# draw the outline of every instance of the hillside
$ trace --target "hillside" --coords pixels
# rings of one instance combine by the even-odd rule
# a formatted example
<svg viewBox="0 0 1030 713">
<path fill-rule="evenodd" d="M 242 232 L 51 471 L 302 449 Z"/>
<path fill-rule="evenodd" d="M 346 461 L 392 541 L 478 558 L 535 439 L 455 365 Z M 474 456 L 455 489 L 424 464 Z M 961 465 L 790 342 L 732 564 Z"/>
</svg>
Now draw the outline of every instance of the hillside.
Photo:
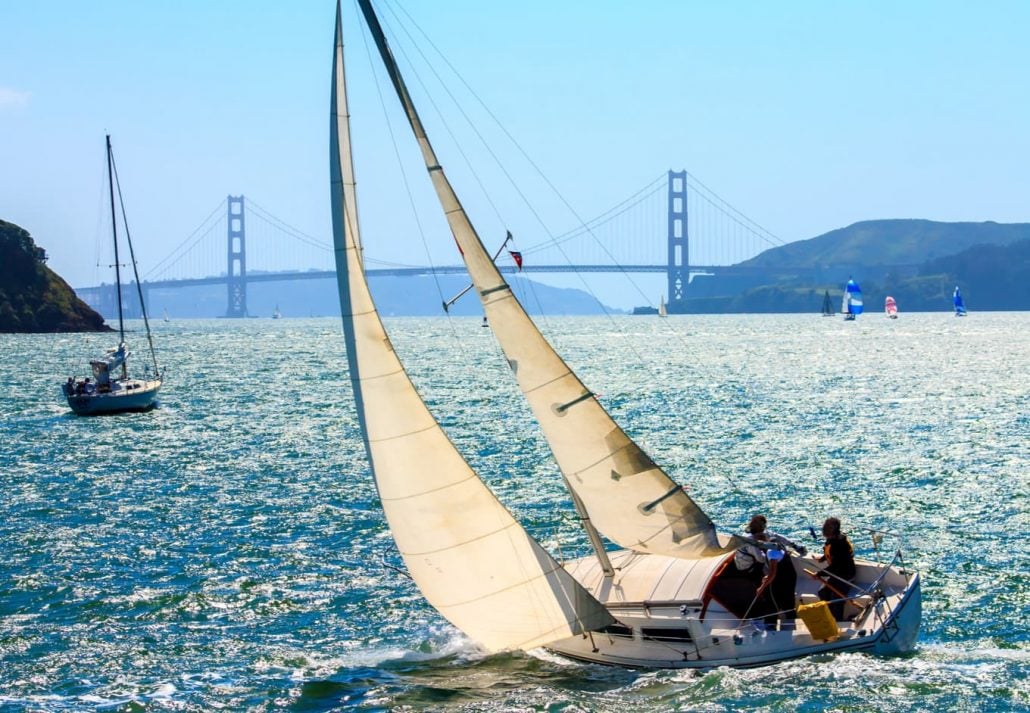
<svg viewBox="0 0 1030 713">
<path fill-rule="evenodd" d="M 434 316 L 443 314 L 442 301 L 453 297 L 469 284 L 468 277 L 460 275 L 440 275 L 435 279 L 429 276 L 394 277 L 388 276 L 371 276 L 369 283 L 380 312 L 383 316 Z M 251 283 L 247 291 L 248 314 L 257 317 L 270 317 L 277 306 L 285 318 L 340 315 L 339 301 L 335 279 L 325 279 Z M 512 289 L 530 313 L 591 315 L 619 311 L 603 305 L 583 290 L 554 287 L 514 275 L 509 278 Z M 150 290 L 148 308 L 153 316 L 166 312 L 173 318 L 211 318 L 224 316 L 227 304 L 226 288 L 220 284 L 200 287 Z M 472 291 L 460 299 L 451 309 L 452 316 L 482 315 L 480 301 Z M 134 315 L 138 309 L 138 301 L 131 289 L 126 296 L 126 303 Z"/>
<path fill-rule="evenodd" d="M 840 304 L 842 284 L 852 276 L 862 285 L 867 310 L 880 310 L 887 295 L 895 297 L 902 311 L 927 311 L 950 310 L 953 290 L 959 285 L 971 310 L 1030 310 L 1030 224 L 968 223 L 945 223 L 923 220 L 877 220 L 861 222 L 806 240 L 771 249 L 740 265 L 763 268 L 743 275 L 694 279 L 683 306 L 688 313 L 732 313 L 819 312 L 824 292 L 828 290 L 835 305 Z"/>
<path fill-rule="evenodd" d="M 910 304 L 910 309 L 939 309 L 941 304 L 950 304 L 954 287 L 959 286 L 971 310 L 1030 310 L 1030 238 L 1006 245 L 977 245 L 956 254 L 928 261 L 920 268 L 918 276 L 886 284 L 884 289 L 891 289 Z"/>
<path fill-rule="evenodd" d="M 840 265 L 920 265 L 930 260 L 955 254 L 981 244 L 1007 245 L 1020 240 L 1030 239 L 1030 223 L 1002 224 L 993 222 L 973 223 L 966 222 L 950 223 L 911 219 L 862 221 L 812 238 L 769 249 L 740 265 L 773 268 L 780 267 L 816 267 Z"/>
<path fill-rule="evenodd" d="M 47 253 L 36 245 L 29 233 L 17 225 L 0 220 L 0 332 L 58 332 L 107 331 L 103 317 L 79 299 L 67 283 L 45 265 Z"/>
</svg>

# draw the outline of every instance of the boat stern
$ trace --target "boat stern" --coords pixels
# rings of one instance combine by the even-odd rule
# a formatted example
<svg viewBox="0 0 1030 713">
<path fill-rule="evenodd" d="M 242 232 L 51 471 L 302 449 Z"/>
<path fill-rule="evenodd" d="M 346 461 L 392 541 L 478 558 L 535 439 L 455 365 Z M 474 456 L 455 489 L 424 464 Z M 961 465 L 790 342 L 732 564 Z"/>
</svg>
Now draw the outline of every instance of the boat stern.
<svg viewBox="0 0 1030 713">
<path fill-rule="evenodd" d="M 910 652 L 914 650 L 921 622 L 921 581 L 918 573 L 913 572 L 909 583 L 883 626 L 882 632 L 874 648 L 874 652 L 881 655 L 896 655 Z"/>
</svg>

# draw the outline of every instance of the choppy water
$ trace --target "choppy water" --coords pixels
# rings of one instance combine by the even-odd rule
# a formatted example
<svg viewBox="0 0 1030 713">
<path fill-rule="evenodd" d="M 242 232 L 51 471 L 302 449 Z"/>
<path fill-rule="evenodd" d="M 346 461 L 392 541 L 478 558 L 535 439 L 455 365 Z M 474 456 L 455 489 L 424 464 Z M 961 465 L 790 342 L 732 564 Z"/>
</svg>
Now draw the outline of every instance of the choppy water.
<svg viewBox="0 0 1030 713">
<path fill-rule="evenodd" d="M 59 399 L 59 383 L 109 336 L 0 335 L 0 485 L 0 710 L 326 710 L 330 709 L 589 710 L 1029 710 L 1030 700 L 1028 454 L 1030 439 L 1030 313 L 979 313 L 961 321 L 947 315 L 904 314 L 896 323 L 868 314 L 855 325 L 813 316 L 742 316 L 547 320 L 544 328 L 616 417 L 692 493 L 723 528 L 737 529 L 755 509 L 763 509 L 775 529 L 799 536 L 830 513 L 843 516 L 861 550 L 870 547 L 859 526 L 898 530 L 924 579 L 924 623 L 917 653 L 893 659 L 846 653 L 745 671 L 641 672 L 574 663 L 548 654 L 485 656 L 428 608 L 409 580 L 388 566 L 398 562 L 367 472 L 346 379 L 338 320 L 197 321 L 157 325 L 157 343 L 170 371 L 159 409 L 147 414 L 78 419 Z M 579 556 L 586 544 L 570 518 L 553 467 L 487 330 L 471 319 L 399 319 L 387 321 L 397 347 L 434 411 L 479 472 L 552 552 Z"/>
</svg>

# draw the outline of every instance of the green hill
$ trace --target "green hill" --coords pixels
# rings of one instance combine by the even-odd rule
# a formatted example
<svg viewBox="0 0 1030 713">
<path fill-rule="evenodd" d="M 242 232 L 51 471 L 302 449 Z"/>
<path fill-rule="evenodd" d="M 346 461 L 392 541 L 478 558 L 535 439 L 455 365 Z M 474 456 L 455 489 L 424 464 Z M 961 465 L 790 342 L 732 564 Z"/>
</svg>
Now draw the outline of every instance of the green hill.
<svg viewBox="0 0 1030 713">
<path fill-rule="evenodd" d="M 864 221 L 811 238 L 770 249 L 740 265 L 773 268 L 784 267 L 816 267 L 840 265 L 912 265 L 921 265 L 929 260 L 956 254 L 974 246 L 984 244 L 1007 245 L 1020 240 L 1030 239 L 1030 223 L 1002 224 L 993 222 L 973 223 L 949 223 L 912 219 Z"/>
<path fill-rule="evenodd" d="M 886 295 L 894 296 L 902 311 L 927 311 L 950 310 L 953 290 L 959 285 L 971 310 L 1030 310 L 1030 224 L 966 223 L 944 223 L 922 220 L 879 220 L 862 222 L 806 240 L 771 249 L 740 265 L 763 268 L 751 276 L 733 279 L 708 278 L 689 291 L 684 311 L 695 313 L 819 312 L 824 292 L 829 290 L 835 309 L 840 303 L 842 286 L 848 277 L 854 277 L 862 286 L 867 311 L 881 311 Z"/>
<path fill-rule="evenodd" d="M 1030 310 L 1030 238 L 1006 245 L 977 245 L 956 254 L 928 261 L 921 267 L 917 276 L 894 281 L 886 280 L 885 289 L 892 290 L 899 303 L 904 299 L 912 310 L 940 309 L 951 304 L 954 287 L 959 286 L 970 310 Z"/>
<path fill-rule="evenodd" d="M 46 252 L 35 244 L 29 233 L 17 225 L 0 220 L 0 332 L 54 332 L 107 331 L 103 317 L 78 298 L 70 286 L 46 265 Z"/>
</svg>

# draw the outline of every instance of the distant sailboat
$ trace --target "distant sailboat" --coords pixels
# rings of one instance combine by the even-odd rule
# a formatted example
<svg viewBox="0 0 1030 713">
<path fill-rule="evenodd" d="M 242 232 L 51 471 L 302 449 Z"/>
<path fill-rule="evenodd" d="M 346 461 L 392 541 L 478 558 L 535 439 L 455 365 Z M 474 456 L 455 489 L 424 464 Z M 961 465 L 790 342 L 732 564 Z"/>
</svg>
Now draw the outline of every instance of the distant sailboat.
<svg viewBox="0 0 1030 713">
<path fill-rule="evenodd" d="M 63 386 L 63 392 L 69 405 L 76 414 L 89 415 L 148 410 L 153 407 L 162 382 L 153 346 L 153 342 L 130 234 L 122 206 L 122 218 L 148 343 L 154 370 L 141 379 L 131 378 L 128 373 L 129 351 L 125 341 L 125 335 L 117 226 L 116 200 L 121 205 L 121 192 L 117 177 L 110 137 L 106 136 L 106 154 L 111 217 L 119 327 L 119 345 L 109 350 L 101 357 L 90 360 L 92 376 L 79 381 L 71 376 Z"/>
<path fill-rule="evenodd" d="M 885 312 L 888 317 L 892 319 L 896 319 L 898 315 L 898 308 L 895 299 L 891 296 L 887 296 L 885 299 Z"/>
<path fill-rule="evenodd" d="M 956 317 L 961 317 L 967 316 L 967 311 L 961 294 L 958 286 L 956 285 L 953 296 L 953 303 Z"/>
<path fill-rule="evenodd" d="M 835 313 L 833 309 L 832 300 L 827 289 L 824 293 L 824 297 L 822 305 L 822 317 L 832 317 Z"/>
<path fill-rule="evenodd" d="M 740 578 L 735 576 L 734 551 L 746 541 L 720 532 L 696 502 L 623 431 L 548 342 L 524 310 L 483 245 L 455 193 L 426 134 L 369 0 L 358 3 L 420 148 L 432 182 L 493 331 L 553 453 L 593 554 L 559 564 L 497 499 L 448 438 L 412 384 L 386 332 L 370 292 L 364 270 L 344 68 L 342 26 L 338 1 L 332 96 L 330 145 L 333 227 L 338 286 L 350 378 L 361 434 L 387 522 L 409 574 L 427 601 L 459 629 L 490 651 L 543 646 L 573 658 L 631 667 L 700 668 L 759 665 L 828 651 L 904 652 L 914 645 L 920 618 L 919 576 L 901 562 L 900 553 L 888 564 L 860 560 L 853 591 L 841 594 L 854 612 L 852 621 L 830 622 L 826 635 L 804 623 L 766 631 L 765 615 L 751 609 L 760 594 L 753 582 L 740 607 Z M 803 574 L 821 567 L 814 558 L 785 558 L 783 566 L 795 567 L 801 600 L 814 599 L 820 584 Z M 602 537 L 619 547 L 609 552 Z"/>
<path fill-rule="evenodd" d="M 849 279 L 845 287 L 842 303 L 842 312 L 846 321 L 854 321 L 858 315 L 862 313 L 863 309 L 862 294 L 859 286 L 853 279 Z"/>
<path fill-rule="evenodd" d="M 658 317 L 667 317 L 668 315 L 667 308 L 666 304 L 664 300 L 664 294 L 660 298 L 660 303 L 658 309 Z"/>
<path fill-rule="evenodd" d="M 163 321 L 167 323 L 168 322 L 170 322 L 170 319 L 166 308 L 163 312 Z"/>
<path fill-rule="evenodd" d="M 282 315 L 279 308 L 278 304 L 277 303 L 273 311 L 272 316 L 273 319 L 280 319 Z"/>
</svg>

